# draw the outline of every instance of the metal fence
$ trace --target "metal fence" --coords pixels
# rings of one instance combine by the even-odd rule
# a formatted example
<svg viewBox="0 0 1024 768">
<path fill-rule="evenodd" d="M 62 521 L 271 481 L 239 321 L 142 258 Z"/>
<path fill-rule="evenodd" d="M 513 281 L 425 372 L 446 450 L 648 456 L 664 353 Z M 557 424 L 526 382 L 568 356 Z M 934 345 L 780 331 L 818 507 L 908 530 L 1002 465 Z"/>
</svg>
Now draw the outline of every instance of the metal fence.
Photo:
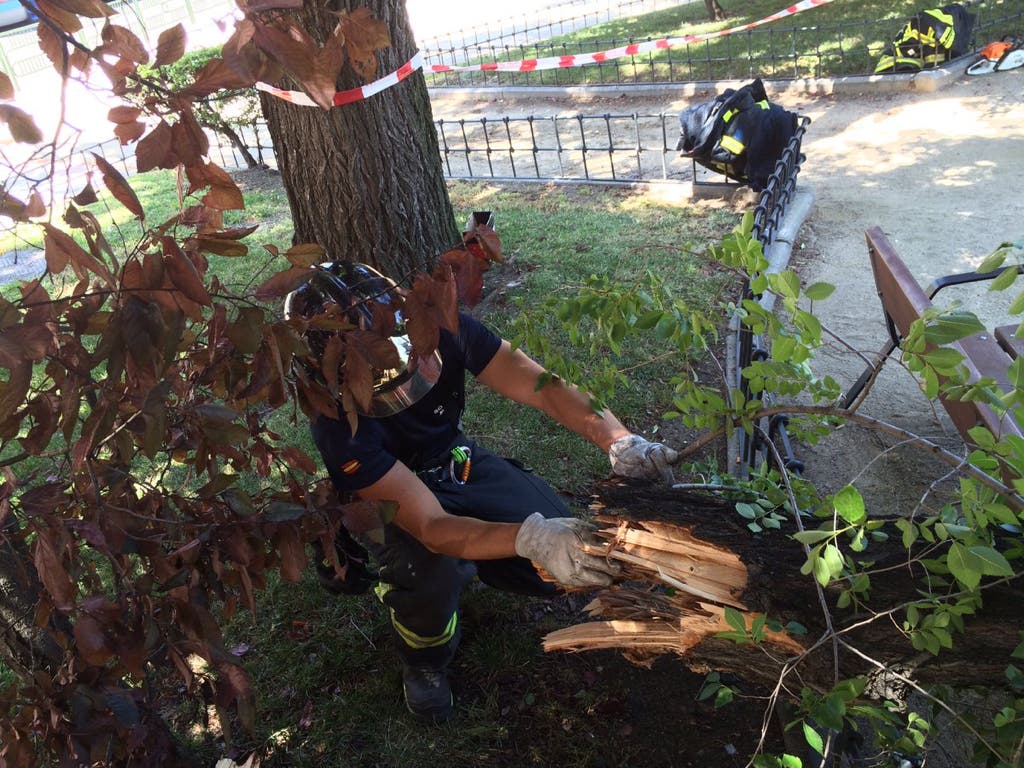
<svg viewBox="0 0 1024 768">
<path fill-rule="evenodd" d="M 617 181 L 630 182 L 682 178 L 689 165 L 673 164 L 678 133 L 678 117 L 673 114 L 632 114 L 530 116 L 441 120 L 435 121 L 445 175 L 452 179 L 541 180 Z"/>
<path fill-rule="evenodd" d="M 884 47 L 896 35 L 904 18 L 896 15 L 880 19 L 866 19 L 833 26 L 765 26 L 699 43 L 579 66 L 529 72 L 469 71 L 429 74 L 427 80 L 430 87 L 578 86 L 582 85 L 676 83 L 759 78 L 785 80 L 871 74 Z M 627 37 L 585 42 L 542 42 L 526 44 L 487 43 L 423 49 L 426 63 L 461 67 L 466 64 L 570 56 L 617 48 L 631 44 L 649 42 L 655 39 Z M 970 9 L 977 17 L 971 44 L 972 49 L 1019 27 L 1024 21 L 1024 0 L 993 0 L 972 5 Z"/>
</svg>

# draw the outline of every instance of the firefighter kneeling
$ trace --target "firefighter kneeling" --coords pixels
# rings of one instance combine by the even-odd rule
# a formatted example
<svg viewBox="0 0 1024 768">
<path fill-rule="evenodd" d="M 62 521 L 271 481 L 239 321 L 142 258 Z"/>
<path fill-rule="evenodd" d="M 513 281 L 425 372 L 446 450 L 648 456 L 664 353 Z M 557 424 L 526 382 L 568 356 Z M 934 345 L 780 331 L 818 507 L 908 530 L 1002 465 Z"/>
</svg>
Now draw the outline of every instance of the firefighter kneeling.
<svg viewBox="0 0 1024 768">
<path fill-rule="evenodd" d="M 363 542 L 378 560 L 380 580 L 375 592 L 388 609 L 403 670 L 403 687 L 408 710 L 425 721 L 443 721 L 453 714 L 453 701 L 446 671 L 459 643 L 458 605 L 461 592 L 475 574 L 491 587 L 528 595 L 553 595 L 558 588 L 538 575 L 537 565 L 564 586 L 608 586 L 618 573 L 615 564 L 582 551 L 588 528 L 547 484 L 520 463 L 498 456 L 461 432 L 467 371 L 485 386 L 517 402 L 534 407 L 608 453 L 613 473 L 639 479 L 671 479 L 671 466 L 680 459 L 676 451 L 631 433 L 611 412 L 595 413 L 586 394 L 556 379 L 538 388 L 537 384 L 545 369 L 468 315 L 460 314 L 458 334 L 441 329 L 438 351 L 428 358 L 414 358 L 401 318 L 402 299 L 394 283 L 366 265 L 334 262 L 316 269 L 311 280 L 285 298 L 285 316 L 303 323 L 311 350 L 310 371 L 318 369 L 330 333 L 308 321 L 325 312 L 342 313 L 350 324 L 368 331 L 387 317 L 388 337 L 404 363 L 402 369 L 378 372 L 370 409 L 357 415 L 355 430 L 344 416 L 337 420 L 321 416 L 312 423 L 313 436 L 333 484 L 341 494 L 399 503 L 395 521 L 385 527 L 383 539 Z"/>
</svg>

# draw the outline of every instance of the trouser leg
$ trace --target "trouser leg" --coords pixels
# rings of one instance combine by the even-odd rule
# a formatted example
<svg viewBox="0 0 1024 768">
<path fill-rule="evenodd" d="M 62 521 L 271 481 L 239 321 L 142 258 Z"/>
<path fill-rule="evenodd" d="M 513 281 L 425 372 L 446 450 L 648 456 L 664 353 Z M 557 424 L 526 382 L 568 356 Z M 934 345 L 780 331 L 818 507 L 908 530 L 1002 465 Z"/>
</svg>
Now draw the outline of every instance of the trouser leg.
<svg viewBox="0 0 1024 768">
<path fill-rule="evenodd" d="M 473 563 L 432 553 L 416 540 L 393 524 L 385 527 L 385 540 L 383 545 L 367 542 L 380 566 L 380 582 L 375 591 L 388 610 L 398 653 L 405 664 L 419 668 L 442 669 L 451 661 L 458 645 L 460 632 L 457 609 L 460 593 L 473 577 Z"/>
</svg>

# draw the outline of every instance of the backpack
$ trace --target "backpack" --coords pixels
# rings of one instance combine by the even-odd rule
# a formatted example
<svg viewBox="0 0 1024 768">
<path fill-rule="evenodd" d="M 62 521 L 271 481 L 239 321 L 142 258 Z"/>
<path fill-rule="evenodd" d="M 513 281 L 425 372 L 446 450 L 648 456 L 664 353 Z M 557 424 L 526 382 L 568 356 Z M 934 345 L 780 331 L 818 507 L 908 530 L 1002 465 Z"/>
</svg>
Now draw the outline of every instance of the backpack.
<svg viewBox="0 0 1024 768">
<path fill-rule="evenodd" d="M 942 7 L 923 11 L 910 18 L 892 43 L 886 47 L 875 68 L 875 74 L 899 72 L 917 72 L 926 67 L 934 67 L 946 61 L 966 54 L 969 50 L 970 40 L 976 17 L 959 4 L 951 4 Z"/>
<path fill-rule="evenodd" d="M 762 81 L 757 79 L 738 89 L 728 89 L 711 101 L 685 108 L 680 114 L 680 137 L 675 149 L 700 164 L 738 181 L 747 182 L 756 191 L 761 191 L 766 185 L 775 165 L 798 126 L 798 115 L 769 102 Z"/>
</svg>

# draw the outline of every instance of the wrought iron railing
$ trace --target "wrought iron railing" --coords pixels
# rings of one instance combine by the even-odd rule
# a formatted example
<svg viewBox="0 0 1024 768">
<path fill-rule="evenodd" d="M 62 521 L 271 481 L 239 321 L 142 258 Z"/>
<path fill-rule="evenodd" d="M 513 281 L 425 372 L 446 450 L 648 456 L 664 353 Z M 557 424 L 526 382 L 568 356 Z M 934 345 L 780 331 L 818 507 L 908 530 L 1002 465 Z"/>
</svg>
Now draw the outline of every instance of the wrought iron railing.
<svg viewBox="0 0 1024 768">
<path fill-rule="evenodd" d="M 785 148 L 759 198 L 754 214 L 753 235 L 761 243 L 766 255 L 770 256 L 779 234 L 779 228 L 788 212 L 797 188 L 797 180 L 804 157 L 801 151 L 803 137 L 811 120 L 805 117 L 800 120 L 797 130 Z M 763 464 L 777 465 L 776 453 L 769 449 L 768 443 L 773 442 L 786 470 L 797 473 L 803 470 L 803 463 L 795 456 L 788 432 L 788 416 L 779 413 L 758 426 L 751 435 L 740 427 L 734 434 L 733 472 L 743 475 Z M 727 366 L 731 377 L 729 384 L 731 391 L 739 391 L 746 401 L 752 396 L 748 380 L 743 377 L 742 371 L 755 361 L 768 359 L 769 353 L 764 339 L 742 324 L 737 316 L 733 319 L 730 331 L 732 338 L 729 345 L 732 365 Z M 748 283 L 743 289 L 744 299 L 763 300 L 755 294 Z M 772 393 L 756 393 L 767 404 L 773 400 Z M 770 269 L 782 268 L 782 264 L 774 265 Z"/>
</svg>

